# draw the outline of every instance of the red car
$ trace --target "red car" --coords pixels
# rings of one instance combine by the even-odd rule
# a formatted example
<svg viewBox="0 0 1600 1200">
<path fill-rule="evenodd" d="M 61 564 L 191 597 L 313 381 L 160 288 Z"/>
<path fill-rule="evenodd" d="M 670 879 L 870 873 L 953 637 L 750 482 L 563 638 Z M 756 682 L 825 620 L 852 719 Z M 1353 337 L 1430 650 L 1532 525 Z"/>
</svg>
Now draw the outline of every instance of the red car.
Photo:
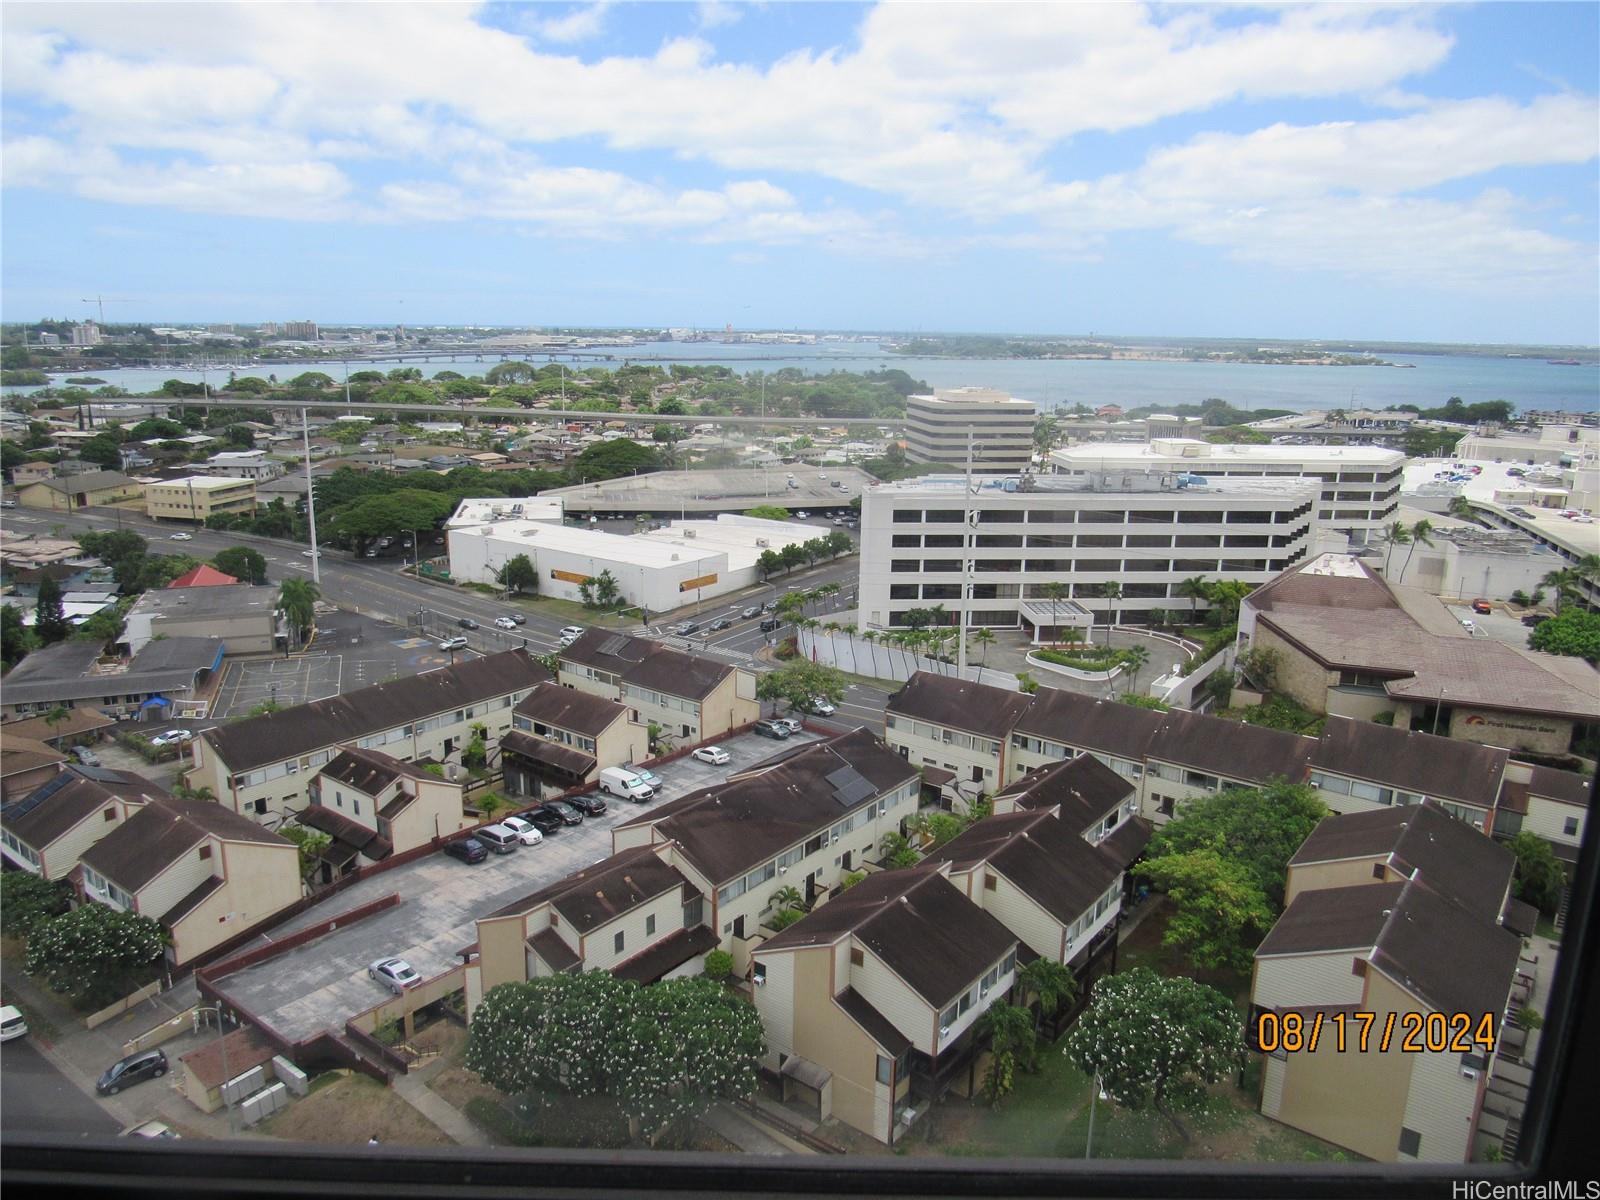
<svg viewBox="0 0 1600 1200">
<path fill-rule="evenodd" d="M 1484 614 L 1490 614 L 1492 611 L 1492 607 L 1488 601 L 1480 598 L 1472 600 L 1471 607 L 1475 613 Z"/>
</svg>

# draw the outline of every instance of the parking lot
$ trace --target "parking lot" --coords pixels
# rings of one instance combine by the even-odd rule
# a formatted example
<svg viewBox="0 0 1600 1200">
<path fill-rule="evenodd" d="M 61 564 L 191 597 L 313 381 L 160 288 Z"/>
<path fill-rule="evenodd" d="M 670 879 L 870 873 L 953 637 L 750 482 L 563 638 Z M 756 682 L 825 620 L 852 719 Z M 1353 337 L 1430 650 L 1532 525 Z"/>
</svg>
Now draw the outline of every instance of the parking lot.
<svg viewBox="0 0 1600 1200">
<path fill-rule="evenodd" d="M 219 981 L 224 992 L 289 1038 L 306 1038 L 324 1029 L 340 1029 L 347 1018 L 382 1001 L 386 992 L 365 974 L 371 961 L 389 955 L 403 956 L 426 978 L 459 965 L 461 950 L 476 941 L 476 919 L 612 854 L 611 827 L 804 743 L 820 740 L 820 734 L 805 731 L 781 743 L 749 734 L 720 743 L 733 759 L 727 766 L 711 766 L 687 756 L 655 770 L 665 783 L 658 798 L 642 805 L 607 797 L 608 812 L 546 837 L 543 842 L 471 866 L 439 853 L 362 881 L 272 931 L 272 939 L 328 919 L 332 915 L 396 893 L 402 898 L 398 906 Z"/>
<path fill-rule="evenodd" d="M 1473 612 L 1469 604 L 1449 604 L 1445 607 L 1460 621 L 1470 620 L 1473 624 L 1473 636 L 1477 638 L 1490 638 L 1518 649 L 1527 649 L 1527 639 L 1532 630 L 1521 623 L 1520 616 L 1512 616 L 1505 608 L 1495 607 L 1489 615 Z"/>
</svg>

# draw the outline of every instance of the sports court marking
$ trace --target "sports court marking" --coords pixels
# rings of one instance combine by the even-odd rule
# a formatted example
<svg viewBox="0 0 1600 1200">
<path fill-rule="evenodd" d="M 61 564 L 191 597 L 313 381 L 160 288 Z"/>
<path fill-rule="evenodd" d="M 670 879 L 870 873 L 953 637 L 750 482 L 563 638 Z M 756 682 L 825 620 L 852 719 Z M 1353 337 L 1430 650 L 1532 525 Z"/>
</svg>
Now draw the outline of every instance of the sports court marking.
<svg viewBox="0 0 1600 1200">
<path fill-rule="evenodd" d="M 286 708 L 339 694 L 343 672 L 342 655 L 325 655 L 293 659 L 244 662 L 235 665 L 219 691 L 216 715 L 220 717 L 243 717 L 256 705 L 271 700 Z"/>
</svg>

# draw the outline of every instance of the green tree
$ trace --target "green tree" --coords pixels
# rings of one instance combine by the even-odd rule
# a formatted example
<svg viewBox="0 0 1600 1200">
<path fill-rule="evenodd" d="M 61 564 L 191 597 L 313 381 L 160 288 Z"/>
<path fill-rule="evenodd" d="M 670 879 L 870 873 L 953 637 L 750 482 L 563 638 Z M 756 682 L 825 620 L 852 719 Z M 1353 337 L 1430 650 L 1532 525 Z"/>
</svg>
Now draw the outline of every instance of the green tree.
<svg viewBox="0 0 1600 1200">
<path fill-rule="evenodd" d="M 125 606 L 128 602 L 124 601 L 101 610 L 87 618 L 72 635 L 73 640 L 78 640 L 97 643 L 104 645 L 115 642 L 121 638 L 125 627 Z"/>
<path fill-rule="evenodd" d="M 464 1064 L 489 1085 L 511 1095 L 530 1094 L 548 1102 L 563 1094 L 582 1098 L 606 1091 L 605 1057 L 607 1041 L 624 1016 L 628 984 L 607 972 L 593 971 L 497 985 L 485 995 L 470 1024 Z"/>
<path fill-rule="evenodd" d="M 1528 647 L 1549 654 L 1579 657 L 1600 665 L 1600 614 L 1570 607 L 1554 618 L 1538 624 L 1528 636 Z"/>
<path fill-rule="evenodd" d="M 746 510 L 744 515 L 755 518 L 780 521 L 789 519 L 790 514 L 787 509 L 777 505 L 767 505 L 763 504 Z"/>
<path fill-rule="evenodd" d="M 218 569 L 246 583 L 259 585 L 267 583 L 267 561 L 260 552 L 245 546 L 232 546 L 217 553 L 211 563 Z"/>
<path fill-rule="evenodd" d="M 1019 969 L 1018 980 L 1027 1003 L 1038 1002 L 1036 1024 L 1055 1013 L 1064 1004 L 1071 1004 L 1078 994 L 1077 981 L 1072 971 L 1063 964 L 1041 956 Z"/>
<path fill-rule="evenodd" d="M 26 938 L 41 924 L 67 911 L 73 895 L 72 886 L 64 881 L 51 881 L 22 870 L 8 870 L 0 874 L 0 926 L 7 935 Z"/>
<path fill-rule="evenodd" d="M 1116 623 L 1117 611 L 1116 605 L 1122 595 L 1122 587 L 1120 582 L 1115 580 L 1107 580 L 1100 585 L 1102 593 L 1108 602 L 1106 621 L 1107 646 L 1110 647 L 1112 627 Z"/>
<path fill-rule="evenodd" d="M 921 857 L 912 846 L 907 837 L 895 831 L 890 831 L 883 836 L 879 844 L 880 859 L 888 869 L 904 869 L 916 866 Z"/>
<path fill-rule="evenodd" d="M 1163 939 L 1164 944 L 1181 949 L 1197 967 L 1248 971 L 1255 948 L 1272 924 L 1275 913 L 1257 881 L 1243 864 L 1208 849 L 1168 855 L 1145 863 L 1141 872 L 1168 893 L 1175 907 Z"/>
<path fill-rule="evenodd" d="M 78 908 L 37 925 L 28 940 L 25 970 L 81 1004 L 98 1006 L 125 994 L 145 981 L 161 956 L 167 938 L 158 921 L 90 901 Z"/>
<path fill-rule="evenodd" d="M 1205 1085 L 1217 1082 L 1239 1066 L 1245 1052 L 1241 1015 L 1225 994 L 1185 977 L 1164 978 L 1146 966 L 1098 980 L 1093 999 L 1066 1040 L 1065 1055 L 1082 1073 L 1098 1079 L 1118 1104 L 1135 1110 L 1151 1107 L 1165 1117 L 1186 1144 L 1190 1135 L 1176 1114 L 1201 1105 L 1206 1097 Z"/>
<path fill-rule="evenodd" d="M 820 698 L 835 704 L 842 702 L 847 685 L 843 673 L 831 666 L 798 658 L 781 667 L 761 675 L 757 681 L 757 699 L 764 701 L 786 701 L 792 710 L 808 711 L 813 699 Z"/>
<path fill-rule="evenodd" d="M 1426 518 L 1421 518 L 1409 528 L 1410 544 L 1405 562 L 1402 567 L 1400 578 L 1403 581 L 1418 544 L 1426 545 L 1431 548 L 1434 544 L 1431 535 L 1433 528 L 1432 522 Z"/>
<path fill-rule="evenodd" d="M 326 524 L 329 536 L 339 541 L 353 543 L 357 550 L 364 550 L 369 542 L 380 537 L 393 537 L 423 529 L 430 529 L 454 510 L 456 502 L 450 495 L 423 490 L 405 489 L 362 499 L 338 510 Z"/>
<path fill-rule="evenodd" d="M 311 882 L 321 861 L 321 855 L 332 843 L 332 836 L 325 832 L 294 824 L 280 826 L 278 832 L 297 846 L 300 876 L 304 885 Z"/>
<path fill-rule="evenodd" d="M 1386 541 L 1384 564 L 1384 574 L 1387 579 L 1391 555 L 1395 546 L 1409 543 L 1411 539 L 1410 528 L 1400 521 L 1396 520 L 1385 527 Z"/>
<path fill-rule="evenodd" d="M 24 627 L 21 609 L 11 605 L 0 605 L 0 661 L 7 670 L 22 660 L 33 646 L 36 640 L 31 632 Z"/>
<path fill-rule="evenodd" d="M 78 455 L 84 461 L 93 463 L 105 469 L 116 469 L 120 464 L 119 441 L 106 433 L 100 433 L 83 442 L 78 449 Z"/>
<path fill-rule="evenodd" d="M 1004 1000 L 998 1000 L 981 1015 L 976 1023 L 976 1035 L 989 1041 L 990 1061 L 981 1086 L 982 1094 L 993 1107 L 1014 1089 L 1017 1069 L 1036 1070 L 1038 1033 L 1031 1013 Z"/>
<path fill-rule="evenodd" d="M 302 643 L 315 621 L 315 604 L 320 596 L 320 591 L 316 584 L 304 579 L 292 578 L 281 581 L 278 597 L 278 606 Z"/>
<path fill-rule="evenodd" d="M 929 839 L 929 849 L 939 849 L 958 836 L 966 827 L 963 821 L 950 813 L 942 812 L 930 813 L 927 823 L 927 831 Z"/>
<path fill-rule="evenodd" d="M 596 442 L 588 447 L 574 459 L 567 471 L 572 483 L 591 482 L 638 473 L 646 473 L 658 470 L 661 462 L 659 453 L 626 439 Z"/>
<path fill-rule="evenodd" d="M 35 611 L 34 633 L 42 643 L 49 644 L 59 641 L 66 637 L 71 628 L 64 614 L 61 589 L 56 579 L 47 573 L 41 577 Z"/>
<path fill-rule="evenodd" d="M 501 585 L 519 594 L 538 591 L 539 579 L 538 572 L 527 554 L 518 554 L 509 559 L 496 575 Z"/>
<path fill-rule="evenodd" d="M 1554 915 L 1559 905 L 1562 892 L 1566 884 L 1565 875 L 1549 844 L 1531 831 L 1523 830 L 1516 834 L 1507 845 L 1516 858 L 1514 873 L 1514 890 L 1517 897 L 1534 906 L 1547 915 Z"/>
<path fill-rule="evenodd" d="M 1129 691 L 1137 694 L 1137 683 L 1139 675 L 1148 664 L 1150 660 L 1150 652 L 1144 645 L 1136 645 L 1123 650 L 1123 660 L 1130 673 Z"/>
</svg>

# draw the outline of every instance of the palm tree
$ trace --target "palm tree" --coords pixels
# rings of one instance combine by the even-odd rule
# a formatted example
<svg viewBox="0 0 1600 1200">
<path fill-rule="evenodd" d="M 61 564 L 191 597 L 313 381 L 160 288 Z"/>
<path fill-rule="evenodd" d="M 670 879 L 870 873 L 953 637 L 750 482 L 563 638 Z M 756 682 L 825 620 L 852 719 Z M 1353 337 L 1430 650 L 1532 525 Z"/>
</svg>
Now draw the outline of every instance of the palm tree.
<svg viewBox="0 0 1600 1200">
<path fill-rule="evenodd" d="M 71 718 L 71 710 L 65 706 L 57 705 L 46 712 L 43 716 L 44 722 L 51 728 L 53 737 L 57 726 Z"/>
<path fill-rule="evenodd" d="M 1401 581 L 1403 582 L 1409 563 L 1418 543 L 1426 545 L 1431 548 L 1434 544 L 1429 536 L 1434 528 L 1429 519 L 1423 518 L 1410 527 L 1411 545 L 1401 571 Z"/>
<path fill-rule="evenodd" d="M 1385 528 L 1387 543 L 1384 565 L 1384 574 L 1387 579 L 1391 553 L 1395 546 L 1408 543 L 1411 539 L 1410 531 L 1403 522 L 1395 521 Z"/>
<path fill-rule="evenodd" d="M 1176 595 L 1181 598 L 1188 598 L 1191 602 L 1191 624 L 1194 623 L 1194 617 L 1198 612 L 1198 605 L 1201 600 L 1209 600 L 1211 586 L 1204 576 L 1197 575 L 1178 582 L 1175 589 Z"/>
<path fill-rule="evenodd" d="M 1542 586 L 1554 589 L 1556 596 L 1556 611 L 1559 616 L 1565 600 L 1577 598 L 1579 582 L 1582 577 L 1578 571 L 1572 568 L 1565 568 L 1549 572 L 1540 581 Z"/>
<path fill-rule="evenodd" d="M 1113 579 L 1102 584 L 1102 592 L 1108 602 L 1107 619 L 1107 645 L 1109 649 L 1111 642 L 1111 631 L 1115 621 L 1116 613 L 1115 604 L 1121 597 L 1122 590 L 1120 582 Z"/>
<path fill-rule="evenodd" d="M 1051 601 L 1052 623 L 1052 640 L 1059 642 L 1060 638 L 1059 614 L 1058 609 L 1059 602 L 1067 596 L 1068 592 L 1067 585 L 1058 581 L 1053 581 L 1044 584 L 1040 589 L 1042 595 Z"/>
<path fill-rule="evenodd" d="M 299 640 L 303 644 L 305 635 L 313 626 L 315 619 L 315 604 L 320 595 L 318 586 L 307 579 L 291 578 L 281 581 L 277 604 L 288 622 L 296 632 Z"/>
<path fill-rule="evenodd" d="M 1131 669 L 1130 690 L 1137 694 L 1137 682 L 1139 674 L 1149 662 L 1150 656 L 1149 650 L 1140 644 L 1124 650 L 1126 665 Z"/>
<path fill-rule="evenodd" d="M 1052 1014 L 1064 1003 L 1070 1003 L 1076 996 L 1078 989 L 1076 980 L 1070 969 L 1050 959 L 1041 957 L 1034 960 L 1020 970 L 1018 976 L 1025 1000 L 1030 996 L 1038 1000 L 1038 1012 L 1035 1019 L 1036 1028 L 1042 1019 Z"/>
<path fill-rule="evenodd" d="M 1471 502 L 1468 498 L 1463 495 L 1453 496 L 1449 503 L 1448 511 L 1451 516 L 1466 520 L 1475 520 L 1476 514 Z"/>
<path fill-rule="evenodd" d="M 981 647 L 980 671 L 986 666 L 986 656 L 988 646 L 996 641 L 994 633 L 987 627 L 980 627 L 971 634 L 969 640 Z"/>
<path fill-rule="evenodd" d="M 803 895 L 797 888 L 791 885 L 785 885 L 774 892 L 770 900 L 775 912 L 781 914 L 792 909 L 799 909 L 804 907 Z"/>
</svg>

